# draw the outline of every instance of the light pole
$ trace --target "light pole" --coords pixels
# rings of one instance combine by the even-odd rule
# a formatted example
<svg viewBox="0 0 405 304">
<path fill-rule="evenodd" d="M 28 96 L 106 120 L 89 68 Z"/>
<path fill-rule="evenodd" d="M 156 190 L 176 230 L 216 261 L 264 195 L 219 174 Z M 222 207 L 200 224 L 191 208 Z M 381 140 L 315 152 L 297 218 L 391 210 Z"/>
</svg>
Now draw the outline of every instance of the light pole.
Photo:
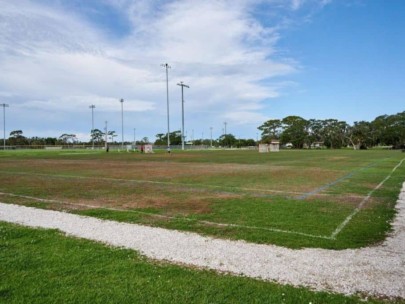
<svg viewBox="0 0 405 304">
<path fill-rule="evenodd" d="M 134 128 L 134 147 L 136 147 L 136 128 Z"/>
<path fill-rule="evenodd" d="M 213 127 L 210 127 L 210 145 L 212 149 L 212 133 Z"/>
<path fill-rule="evenodd" d="M 5 110 L 6 107 L 9 107 L 9 105 L 4 103 L 2 104 L 0 104 L 3 108 L 3 150 L 5 150 L 5 145 L 6 139 L 5 141 L 6 127 Z"/>
<path fill-rule="evenodd" d="M 189 88 L 189 86 L 185 84 L 181 81 L 181 82 L 177 84 L 177 85 L 181 86 L 182 102 L 182 150 L 184 150 L 184 87 Z"/>
<path fill-rule="evenodd" d="M 123 107 L 124 99 L 121 98 L 120 100 L 121 106 L 121 110 L 122 126 L 122 142 L 121 147 L 122 145 L 122 150 L 124 150 L 124 124 L 123 111 Z"/>
<path fill-rule="evenodd" d="M 107 153 L 109 149 L 108 148 L 108 121 L 105 121 L 105 147 Z"/>
<path fill-rule="evenodd" d="M 224 136 L 226 136 L 227 132 L 226 128 L 227 126 L 227 122 L 224 122 Z"/>
<path fill-rule="evenodd" d="M 169 153 L 170 151 L 170 131 L 169 114 L 169 96 L 168 79 L 168 69 L 171 68 L 168 64 L 169 63 L 161 64 L 161 66 L 165 68 L 166 72 L 166 78 L 167 104 L 167 147 Z"/>
<path fill-rule="evenodd" d="M 93 104 L 88 107 L 91 109 L 92 115 L 92 126 L 91 135 L 92 145 L 92 149 L 94 149 L 94 139 L 92 135 L 93 135 L 94 127 L 94 112 L 95 104 L 94 106 Z"/>
</svg>

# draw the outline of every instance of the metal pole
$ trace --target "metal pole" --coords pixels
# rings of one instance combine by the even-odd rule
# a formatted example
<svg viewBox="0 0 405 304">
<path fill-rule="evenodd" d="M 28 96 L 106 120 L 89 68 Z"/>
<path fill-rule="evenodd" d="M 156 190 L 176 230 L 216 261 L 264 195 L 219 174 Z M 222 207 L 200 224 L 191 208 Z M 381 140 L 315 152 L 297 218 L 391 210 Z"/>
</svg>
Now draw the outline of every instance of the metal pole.
<svg viewBox="0 0 405 304">
<path fill-rule="evenodd" d="M 226 137 L 227 132 L 226 128 L 227 124 L 227 122 L 224 122 L 224 134 Z"/>
<path fill-rule="evenodd" d="M 123 107 L 124 99 L 121 98 L 120 100 L 121 104 L 121 114 L 122 118 L 121 116 L 122 120 L 122 142 L 121 147 L 122 145 L 122 150 L 124 150 L 124 128 L 123 113 Z"/>
<path fill-rule="evenodd" d="M 107 128 L 108 123 L 109 122 L 105 121 L 105 148 L 107 152 L 108 146 L 108 126 Z"/>
<path fill-rule="evenodd" d="M 169 114 L 169 96 L 168 79 L 168 69 L 171 68 L 167 63 L 160 65 L 163 67 L 165 67 L 166 71 L 166 79 L 167 103 L 167 145 L 168 153 L 170 150 L 170 131 Z"/>
<path fill-rule="evenodd" d="M 9 105 L 4 103 L 2 104 L 0 104 L 3 108 L 3 150 L 5 150 L 6 142 L 6 138 L 5 140 L 6 134 L 5 136 L 6 132 L 6 126 L 5 109 L 7 107 L 9 107 Z"/>
<path fill-rule="evenodd" d="M 134 128 L 134 146 L 136 146 L 136 128 Z"/>
<path fill-rule="evenodd" d="M 213 127 L 210 127 L 210 145 L 212 148 L 212 131 Z"/>
<path fill-rule="evenodd" d="M 181 82 L 177 84 L 177 85 L 181 86 L 182 104 L 182 150 L 184 150 L 185 149 L 184 144 L 184 87 L 190 88 L 189 87 L 189 86 L 184 84 L 182 81 Z"/>
<path fill-rule="evenodd" d="M 94 127 L 94 112 L 95 104 L 94 106 L 93 104 L 88 107 L 91 108 L 92 114 L 92 127 L 91 134 L 92 136 L 93 135 Z M 91 136 L 92 144 L 92 149 L 94 149 L 94 138 Z"/>
</svg>

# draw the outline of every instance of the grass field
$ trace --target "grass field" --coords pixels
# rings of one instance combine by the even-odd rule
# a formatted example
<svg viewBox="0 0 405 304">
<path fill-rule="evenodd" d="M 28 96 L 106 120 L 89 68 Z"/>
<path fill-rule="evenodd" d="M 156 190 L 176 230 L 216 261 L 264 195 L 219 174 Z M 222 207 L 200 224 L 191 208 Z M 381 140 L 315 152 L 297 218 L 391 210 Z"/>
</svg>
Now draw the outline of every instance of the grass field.
<svg viewBox="0 0 405 304">
<path fill-rule="evenodd" d="M 66 237 L 57 231 L 27 228 L 0 222 L 0 303 L 203 303 L 310 303 L 314 304 L 325 303 L 365 303 L 364 299 L 323 292 L 314 292 L 304 288 L 295 288 L 246 278 L 227 275 L 220 275 L 212 271 L 191 269 L 148 260 L 131 250 L 112 248 L 93 242 Z M 400 299 L 388 301 L 381 299 L 368 299 L 367 303 L 405 303 Z"/>
<path fill-rule="evenodd" d="M 371 150 L 367 151 L 333 150 L 311 151 L 282 151 L 278 153 L 260 154 L 256 151 L 199 151 L 146 154 L 130 153 L 62 150 L 58 151 L 13 151 L 0 153 L 0 201 L 67 211 L 96 217 L 195 232 L 222 238 L 237 239 L 260 243 L 270 243 L 292 248 L 313 247 L 338 249 L 363 247 L 381 242 L 390 230 L 390 223 L 395 213 L 394 208 L 398 193 L 405 178 L 404 154 L 398 151 Z"/>
</svg>

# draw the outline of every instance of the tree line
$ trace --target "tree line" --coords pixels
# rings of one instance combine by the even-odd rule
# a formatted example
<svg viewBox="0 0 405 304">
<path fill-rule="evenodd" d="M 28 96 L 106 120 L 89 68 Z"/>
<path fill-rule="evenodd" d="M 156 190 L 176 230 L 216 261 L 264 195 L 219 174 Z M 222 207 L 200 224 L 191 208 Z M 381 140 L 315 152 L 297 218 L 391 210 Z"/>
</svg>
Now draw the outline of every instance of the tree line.
<svg viewBox="0 0 405 304">
<path fill-rule="evenodd" d="M 222 134 L 219 138 L 215 139 L 200 138 L 200 139 L 187 140 L 186 143 L 188 145 L 194 145 L 199 146 L 204 145 L 204 146 L 225 147 L 239 147 L 254 146 L 258 143 L 253 139 L 249 139 L 237 138 L 232 134 Z M 170 132 L 169 136 L 171 145 L 182 145 L 181 132 L 179 129 L 178 131 Z M 160 133 L 156 135 L 156 139 L 154 143 L 156 145 L 162 146 L 167 145 L 167 133 Z"/>
<path fill-rule="evenodd" d="M 257 128 L 261 131 L 261 142 L 267 143 L 273 140 L 278 140 L 284 145 L 290 143 L 296 148 L 312 147 L 317 146 L 325 146 L 329 148 L 340 148 L 350 146 L 354 149 L 359 149 L 377 146 L 391 146 L 397 149 L 405 147 L 405 111 L 392 115 L 383 115 L 376 117 L 372 122 L 362 121 L 354 122 L 353 126 L 346 122 L 335 119 L 327 119 L 323 120 L 315 119 L 311 119 L 307 120 L 299 116 L 288 116 L 282 119 L 272 119 L 265 122 Z"/>
<path fill-rule="evenodd" d="M 346 122 L 335 119 L 311 119 L 307 120 L 299 116 L 288 116 L 282 119 L 269 119 L 257 128 L 261 131 L 260 143 L 269 143 L 273 140 L 278 140 L 283 145 L 291 144 L 295 148 L 307 148 L 323 146 L 333 149 L 350 146 L 357 149 L 379 146 L 391 146 L 396 149 L 405 148 L 405 111 L 392 115 L 383 115 L 376 117 L 372 122 L 362 121 L 355 122 L 351 125 Z M 118 143 L 114 140 L 117 136 L 116 132 L 112 130 L 106 133 L 94 128 L 91 132 L 90 142 L 80 142 L 75 134 L 69 134 L 65 133 L 58 137 L 25 137 L 22 130 L 13 130 L 5 143 L 9 146 L 18 146 L 29 145 L 33 146 L 50 145 L 89 144 L 104 145 L 106 137 L 109 143 Z M 254 146 L 259 143 L 253 139 L 236 138 L 233 134 L 222 134 L 218 139 L 197 139 L 186 144 L 222 147 L 237 147 Z M 181 131 L 170 132 L 170 141 L 172 145 L 181 145 Z M 153 144 L 162 146 L 167 145 L 167 133 L 158 133 Z M 149 138 L 145 137 L 136 144 L 143 144 L 150 143 Z"/>
</svg>

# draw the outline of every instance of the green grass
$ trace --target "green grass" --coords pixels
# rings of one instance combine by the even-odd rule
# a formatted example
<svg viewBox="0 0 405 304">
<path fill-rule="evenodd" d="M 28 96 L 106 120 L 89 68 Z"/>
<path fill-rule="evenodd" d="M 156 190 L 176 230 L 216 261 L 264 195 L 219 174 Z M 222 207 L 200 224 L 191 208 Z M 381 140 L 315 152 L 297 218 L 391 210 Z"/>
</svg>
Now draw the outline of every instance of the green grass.
<svg viewBox="0 0 405 304">
<path fill-rule="evenodd" d="M 53 230 L 33 229 L 0 222 L 0 303 L 7 303 L 314 303 L 365 303 L 360 298 L 322 292 L 314 292 L 304 288 L 297 288 L 245 278 L 216 273 L 212 271 L 191 269 L 148 260 L 131 250 L 111 248 L 101 244 L 80 239 L 71 238 Z M 369 299 L 368 303 L 404 303 L 399 300 L 395 301 Z"/>
<path fill-rule="evenodd" d="M 363 247 L 381 242 L 390 231 L 390 223 L 395 215 L 394 206 L 405 175 L 405 162 L 397 169 L 381 188 L 374 192 L 365 206 L 338 235 L 335 240 L 331 238 L 332 233 L 372 190 L 386 177 L 405 155 L 398 151 L 373 150 L 369 151 L 334 150 L 308 151 L 282 151 L 278 153 L 260 154 L 255 151 L 176 151 L 171 155 L 161 152 L 150 155 L 134 153 L 106 153 L 87 150 L 87 152 L 64 151 L 2 151 L 0 166 L 0 192 L 35 197 L 31 199 L 1 194 L 0 201 L 67 211 L 102 218 L 194 232 L 224 238 L 245 240 L 258 243 L 269 243 L 292 248 L 311 247 L 338 249 Z M 64 204 L 42 202 L 34 198 L 58 200 Z M 227 224 L 231 226 L 219 226 L 214 223 Z"/>
</svg>

